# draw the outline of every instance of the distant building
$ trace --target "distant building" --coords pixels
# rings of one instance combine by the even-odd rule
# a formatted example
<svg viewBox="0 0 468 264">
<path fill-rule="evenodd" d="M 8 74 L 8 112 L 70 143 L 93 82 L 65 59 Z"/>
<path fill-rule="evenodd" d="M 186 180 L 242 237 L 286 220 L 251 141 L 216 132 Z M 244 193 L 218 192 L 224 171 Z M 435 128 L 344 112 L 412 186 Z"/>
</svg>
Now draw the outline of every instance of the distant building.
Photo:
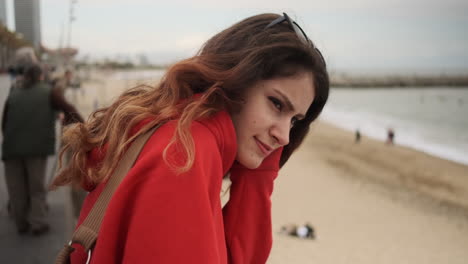
<svg viewBox="0 0 468 264">
<path fill-rule="evenodd" d="M 7 20 L 7 15 L 6 4 L 6 0 L 0 0 L 0 24 L 4 24 L 2 25 L 7 26 L 8 21 Z"/>
<path fill-rule="evenodd" d="M 15 20 L 15 32 L 22 34 L 23 38 L 31 43 L 35 49 L 39 49 L 41 41 L 40 11 L 40 0 L 14 0 Z"/>
<path fill-rule="evenodd" d="M 140 54 L 138 57 L 139 61 L 139 65 L 145 67 L 150 65 L 149 61 L 146 55 L 144 54 Z"/>
</svg>

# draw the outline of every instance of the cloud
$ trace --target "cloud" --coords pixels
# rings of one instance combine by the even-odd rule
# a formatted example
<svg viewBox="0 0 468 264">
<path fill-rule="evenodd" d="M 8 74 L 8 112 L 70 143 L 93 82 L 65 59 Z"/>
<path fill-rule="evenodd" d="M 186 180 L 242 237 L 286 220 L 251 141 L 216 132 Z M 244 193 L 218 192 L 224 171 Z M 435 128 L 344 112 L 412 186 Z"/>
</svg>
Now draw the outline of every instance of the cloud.
<svg viewBox="0 0 468 264">
<path fill-rule="evenodd" d="M 167 1 L 139 0 L 79 0 L 76 9 L 77 20 L 73 25 L 72 44 L 77 45 L 82 53 L 147 53 L 158 59 L 169 61 L 171 56 L 175 58 L 193 55 L 207 39 L 217 32 L 246 17 L 261 12 L 278 12 L 285 11 L 298 21 L 333 65 L 399 65 L 410 62 L 414 64 L 419 63 L 423 66 L 428 63 L 444 65 L 462 65 L 463 61 L 468 61 L 468 37 L 463 37 L 468 26 L 468 1 L 450 0 L 443 1 L 429 0 L 356 0 L 340 1 L 336 0 L 320 1 L 292 0 L 288 1 L 262 0 L 253 1 L 249 0 L 224 1 L 206 0 L 191 1 L 175 0 Z M 57 0 L 42 0 L 43 38 L 47 45 L 58 43 L 60 32 L 60 24 L 67 19 L 69 1 Z"/>
<path fill-rule="evenodd" d="M 175 42 L 175 46 L 177 49 L 195 51 L 199 49 L 205 41 L 207 41 L 210 37 L 212 37 L 207 34 L 203 33 L 191 33 L 191 34 L 180 36 Z"/>
</svg>

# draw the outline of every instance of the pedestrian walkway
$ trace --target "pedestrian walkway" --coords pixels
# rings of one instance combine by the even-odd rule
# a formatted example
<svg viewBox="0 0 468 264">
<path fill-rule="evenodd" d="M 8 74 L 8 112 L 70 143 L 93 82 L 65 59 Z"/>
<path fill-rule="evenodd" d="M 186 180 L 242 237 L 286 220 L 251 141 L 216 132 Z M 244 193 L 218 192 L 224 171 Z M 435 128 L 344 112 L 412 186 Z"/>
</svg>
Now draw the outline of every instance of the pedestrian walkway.
<svg viewBox="0 0 468 264">
<path fill-rule="evenodd" d="M 51 227 L 50 232 L 42 236 L 36 237 L 29 235 L 18 235 L 13 221 L 9 215 L 7 210 L 8 197 L 4 174 L 3 161 L 0 164 L 0 263 L 31 264 L 53 263 L 56 255 L 69 238 L 73 228 L 72 212 L 69 191 L 67 188 L 61 188 L 57 191 L 49 192 L 47 199 L 49 209 L 48 214 L 48 221 Z M 0 75 L 0 114 L 3 109 L 4 105 L 9 89 L 9 79 L 7 75 Z M 54 168 L 55 156 L 49 157 L 47 168 L 47 183 L 52 176 L 52 169 Z"/>
</svg>

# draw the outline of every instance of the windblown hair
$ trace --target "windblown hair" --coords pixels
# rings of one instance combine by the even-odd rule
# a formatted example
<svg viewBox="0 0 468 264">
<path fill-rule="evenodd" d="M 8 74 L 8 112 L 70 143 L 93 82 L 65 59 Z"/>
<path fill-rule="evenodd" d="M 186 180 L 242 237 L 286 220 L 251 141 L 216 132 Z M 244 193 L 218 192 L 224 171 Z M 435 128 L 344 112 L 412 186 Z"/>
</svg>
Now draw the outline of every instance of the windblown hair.
<svg viewBox="0 0 468 264">
<path fill-rule="evenodd" d="M 242 103 L 242 97 L 246 90 L 254 86 L 259 81 L 291 76 L 305 72 L 311 72 L 315 83 L 315 98 L 304 119 L 296 123 L 290 133 L 290 143 L 284 148 L 280 163 L 281 167 L 287 161 L 292 153 L 301 143 L 308 132 L 310 123 L 315 120 L 322 110 L 328 97 L 329 82 L 325 64 L 318 53 L 311 46 L 304 43 L 285 22 L 265 29 L 270 22 L 279 17 L 277 14 L 260 14 L 246 19 L 224 30 L 207 41 L 196 56 L 179 62 L 170 67 L 157 87 L 139 86 L 125 92 L 109 107 L 96 111 L 86 123 L 72 125 L 65 130 L 63 137 L 64 146 L 60 155 L 61 160 L 64 153 L 70 151 L 72 157 L 67 167 L 62 170 L 54 181 L 52 187 L 73 183 L 99 183 L 107 179 L 128 146 L 135 138 L 157 124 L 171 120 L 178 120 L 176 131 L 172 140 L 165 150 L 163 156 L 166 163 L 171 165 L 167 156 L 167 150 L 174 144 L 180 145 L 185 155 L 185 162 L 176 168 L 180 173 L 188 170 L 192 167 L 194 159 L 194 142 L 189 130 L 192 121 L 208 117 L 221 110 L 226 110 L 232 113 L 239 109 Z M 95 148 L 103 148 L 105 145 L 106 151 L 103 160 L 98 166 L 90 168 L 86 165 L 89 152 Z M 144 120 L 152 120 L 131 137 L 132 128 Z"/>
</svg>

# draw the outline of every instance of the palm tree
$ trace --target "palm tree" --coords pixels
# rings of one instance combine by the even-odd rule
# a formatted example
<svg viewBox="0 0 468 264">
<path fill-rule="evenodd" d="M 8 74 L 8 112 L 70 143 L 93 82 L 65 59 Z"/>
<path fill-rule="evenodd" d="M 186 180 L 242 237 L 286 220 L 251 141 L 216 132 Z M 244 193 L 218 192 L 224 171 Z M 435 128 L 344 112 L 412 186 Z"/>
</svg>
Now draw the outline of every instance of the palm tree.
<svg viewBox="0 0 468 264">
<path fill-rule="evenodd" d="M 28 42 L 16 34 L 16 33 L 9 30 L 4 25 L 0 23 L 0 71 L 6 68 L 8 64 L 11 60 L 14 55 L 15 51 L 19 48 L 25 46 L 32 46 Z"/>
</svg>

